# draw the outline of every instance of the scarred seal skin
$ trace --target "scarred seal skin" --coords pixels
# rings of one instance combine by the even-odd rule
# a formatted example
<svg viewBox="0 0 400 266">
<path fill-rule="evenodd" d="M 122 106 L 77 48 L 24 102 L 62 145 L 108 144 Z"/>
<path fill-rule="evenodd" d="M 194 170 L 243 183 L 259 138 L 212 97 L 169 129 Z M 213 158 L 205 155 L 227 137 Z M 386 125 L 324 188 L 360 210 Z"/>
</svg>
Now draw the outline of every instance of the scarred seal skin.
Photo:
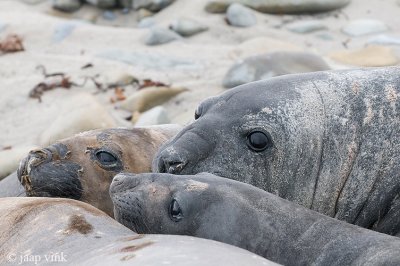
<svg viewBox="0 0 400 266">
<path fill-rule="evenodd" d="M 110 217 L 105 213 L 84 202 L 69 199 L 41 198 L 26 197 L 22 198 L 9 198 L 0 198 L 0 265 L 4 266 L 23 265 L 94 265 L 98 266 L 125 265 L 157 266 L 164 264 L 179 266 L 192 265 L 196 266 L 221 265 L 240 265 L 272 266 L 276 264 L 243 249 L 209 240 L 186 236 L 160 235 L 140 235 L 133 232 Z"/>
<path fill-rule="evenodd" d="M 121 173 L 116 176 L 111 184 L 110 191 L 114 204 L 115 218 L 124 225 L 141 233 L 187 235 L 216 240 L 243 248 L 276 262 L 285 265 L 400 265 L 400 238 L 376 232 L 329 217 L 303 207 L 248 184 L 220 177 L 207 173 L 195 175 L 175 175 L 162 173 L 134 174 Z"/>
<path fill-rule="evenodd" d="M 366 228 L 393 235 L 400 232 L 400 67 L 331 71 L 282 76 L 240 86 L 202 102 L 196 112 L 196 121 L 186 127 L 173 139 L 161 148 L 153 162 L 153 171 L 180 174 L 192 174 L 207 172 L 247 183 L 321 213 Z"/>
<path fill-rule="evenodd" d="M 178 125 L 162 125 L 160 126 L 139 127 L 130 129 L 124 128 L 117 128 L 88 131 L 60 141 L 46 148 L 31 151 L 27 157 L 21 161 L 18 171 L 18 177 L 28 196 L 39 197 L 54 197 L 69 198 L 84 201 L 112 215 L 112 203 L 108 193 L 110 183 L 115 175 L 122 171 L 137 173 L 151 172 L 151 163 L 156 152 L 161 145 L 171 138 L 182 128 Z"/>
</svg>

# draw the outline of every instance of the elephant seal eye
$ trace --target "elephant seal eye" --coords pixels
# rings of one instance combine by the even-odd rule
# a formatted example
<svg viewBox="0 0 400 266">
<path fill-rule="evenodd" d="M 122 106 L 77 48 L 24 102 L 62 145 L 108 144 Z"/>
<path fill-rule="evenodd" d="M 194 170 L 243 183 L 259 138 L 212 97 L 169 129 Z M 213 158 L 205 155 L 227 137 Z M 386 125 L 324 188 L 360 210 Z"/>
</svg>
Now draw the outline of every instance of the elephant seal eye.
<svg viewBox="0 0 400 266">
<path fill-rule="evenodd" d="M 195 111 L 195 117 L 194 115 L 195 120 L 196 120 L 201 117 L 202 113 L 202 109 L 201 106 L 198 106 L 196 110 Z"/>
<path fill-rule="evenodd" d="M 175 199 L 173 199 L 170 205 L 169 212 L 170 216 L 173 221 L 178 222 L 183 219 L 183 216 L 182 211 L 178 203 Z"/>
<path fill-rule="evenodd" d="M 113 164 L 118 161 L 117 160 L 116 156 L 115 156 L 109 152 L 105 151 L 99 151 L 96 153 L 96 157 L 98 161 L 102 164 L 107 165 Z"/>
<path fill-rule="evenodd" d="M 248 147 L 254 151 L 259 152 L 263 151 L 269 147 L 272 146 L 272 143 L 270 139 L 267 135 L 267 134 L 261 131 L 254 131 L 250 133 L 249 133 L 247 137 L 247 145 L 250 146 Z"/>
</svg>

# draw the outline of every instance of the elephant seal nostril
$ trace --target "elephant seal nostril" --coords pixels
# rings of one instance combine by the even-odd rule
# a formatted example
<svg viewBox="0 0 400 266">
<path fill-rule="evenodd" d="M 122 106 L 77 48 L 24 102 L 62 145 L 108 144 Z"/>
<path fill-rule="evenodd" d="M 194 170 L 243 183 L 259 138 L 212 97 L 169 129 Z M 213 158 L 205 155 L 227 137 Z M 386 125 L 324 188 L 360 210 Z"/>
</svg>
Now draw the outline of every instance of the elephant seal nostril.
<svg viewBox="0 0 400 266">
<path fill-rule="evenodd" d="M 22 160 L 21 161 L 17 170 L 17 176 L 20 182 L 22 182 L 22 176 L 26 175 L 26 169 L 27 165 L 26 167 L 28 161 L 28 157 L 27 157 Z"/>
<path fill-rule="evenodd" d="M 32 170 L 45 162 L 49 162 L 52 158 L 52 152 L 47 149 L 36 149 L 38 150 L 33 150 L 29 152 L 28 156 L 21 161 L 18 168 L 17 173 L 18 179 L 25 188 L 28 195 L 32 189 L 32 184 L 31 186 L 32 181 L 30 175 Z"/>
<path fill-rule="evenodd" d="M 167 171 L 167 173 L 174 174 L 176 174 L 182 171 L 185 165 L 185 163 L 181 162 L 175 162 L 171 163 L 167 162 L 165 164 L 165 168 Z"/>
</svg>

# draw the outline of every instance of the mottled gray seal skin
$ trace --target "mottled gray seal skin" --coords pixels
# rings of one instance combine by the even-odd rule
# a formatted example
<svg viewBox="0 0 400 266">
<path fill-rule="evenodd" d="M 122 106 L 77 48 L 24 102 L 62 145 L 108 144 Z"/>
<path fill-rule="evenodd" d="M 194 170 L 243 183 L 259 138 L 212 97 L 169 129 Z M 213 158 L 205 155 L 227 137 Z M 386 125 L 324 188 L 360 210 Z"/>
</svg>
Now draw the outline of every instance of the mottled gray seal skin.
<svg viewBox="0 0 400 266">
<path fill-rule="evenodd" d="M 0 181 L 0 198 L 3 197 L 25 197 L 26 195 L 24 187 L 23 187 L 19 181 L 17 176 L 17 172 L 15 172 Z"/>
<path fill-rule="evenodd" d="M 204 173 L 196 175 L 176 175 L 159 173 L 141 174 L 127 174 L 121 173 L 115 177 L 110 187 L 110 191 L 114 204 L 114 215 L 117 220 L 128 227 L 142 233 L 187 235 L 216 240 L 243 248 L 284 265 L 400 265 L 400 239 L 395 237 L 365 229 L 321 214 L 303 207 L 248 184 Z"/>
<path fill-rule="evenodd" d="M 24 187 L 28 196 L 35 197 L 52 197 L 69 198 L 86 202 L 112 215 L 113 211 L 112 203 L 108 193 L 110 183 L 115 175 L 122 171 L 135 173 L 150 172 L 153 158 L 160 146 L 177 134 L 182 127 L 178 125 L 160 125 L 155 126 L 128 128 L 121 128 L 103 129 L 88 131 L 63 140 L 58 141 L 48 147 L 31 151 L 26 158 L 21 161 L 18 171 L 18 177 Z"/>
<path fill-rule="evenodd" d="M 85 203 L 69 199 L 41 198 L 26 197 L 28 198 L 0 198 L 0 265 L 88 265 L 104 266 L 115 265 L 129 265 L 156 266 L 164 264 L 180 266 L 193 265 L 197 266 L 220 265 L 260 265 L 272 266 L 276 264 L 243 249 L 209 240 L 185 236 L 155 235 L 140 235 L 133 232 L 110 217 L 105 213 Z"/>
<path fill-rule="evenodd" d="M 196 113 L 197 120 L 185 128 L 173 139 L 160 149 L 153 164 L 153 171 L 181 174 L 191 174 L 207 172 L 247 183 L 316 211 L 366 228 L 393 235 L 400 232 L 400 67 L 332 71 L 282 76 L 240 86 L 226 92 L 219 96 L 208 99 L 201 103 Z"/>
</svg>

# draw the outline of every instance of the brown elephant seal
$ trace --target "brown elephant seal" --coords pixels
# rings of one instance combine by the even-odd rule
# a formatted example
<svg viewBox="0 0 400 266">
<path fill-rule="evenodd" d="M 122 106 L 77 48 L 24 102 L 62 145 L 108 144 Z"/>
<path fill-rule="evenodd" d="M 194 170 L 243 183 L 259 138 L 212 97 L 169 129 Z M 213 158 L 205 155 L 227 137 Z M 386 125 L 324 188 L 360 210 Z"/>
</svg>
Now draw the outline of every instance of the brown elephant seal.
<svg viewBox="0 0 400 266">
<path fill-rule="evenodd" d="M 215 265 L 249 265 L 266 266 L 275 264 L 259 256 L 236 247 L 208 240 L 185 236 L 151 235 L 138 235 L 116 221 L 103 212 L 86 203 L 70 199 L 38 198 L 26 197 L 28 198 L 0 198 L 0 265 L 93 265 L 99 266 L 118 265 L 130 265 L 153 266 L 170 264 L 175 266 L 192 265 L 198 266 Z"/>
<path fill-rule="evenodd" d="M 41 197 L 54 197 L 69 198 L 84 201 L 112 215 L 112 203 L 108 193 L 110 183 L 115 175 L 121 171 L 137 173 L 150 172 L 152 159 L 160 146 L 175 135 L 182 128 L 177 125 L 161 125 L 159 126 L 139 127 L 130 129 L 118 128 L 88 131 L 60 141 L 46 148 L 31 151 L 27 157 L 21 161 L 18 171 L 18 177 L 25 189 L 28 196 Z"/>
<path fill-rule="evenodd" d="M 129 174 L 122 173 L 115 176 L 110 188 L 110 192 L 114 203 L 116 220 L 140 233 L 187 235 L 220 241 L 243 248 L 283 265 L 375 265 L 400 265 L 400 238 L 376 232 L 323 215 L 248 184 L 206 173 L 195 175 L 176 175 L 159 173 Z"/>
<path fill-rule="evenodd" d="M 335 218 L 370 229 L 393 235 L 400 232 L 400 67 L 328 71 L 282 76 L 240 86 L 202 102 L 196 112 L 196 121 L 184 128 L 178 135 L 162 148 L 156 156 L 153 171 L 181 174 L 192 174 L 207 172 L 250 184 L 311 209 Z"/>
</svg>

